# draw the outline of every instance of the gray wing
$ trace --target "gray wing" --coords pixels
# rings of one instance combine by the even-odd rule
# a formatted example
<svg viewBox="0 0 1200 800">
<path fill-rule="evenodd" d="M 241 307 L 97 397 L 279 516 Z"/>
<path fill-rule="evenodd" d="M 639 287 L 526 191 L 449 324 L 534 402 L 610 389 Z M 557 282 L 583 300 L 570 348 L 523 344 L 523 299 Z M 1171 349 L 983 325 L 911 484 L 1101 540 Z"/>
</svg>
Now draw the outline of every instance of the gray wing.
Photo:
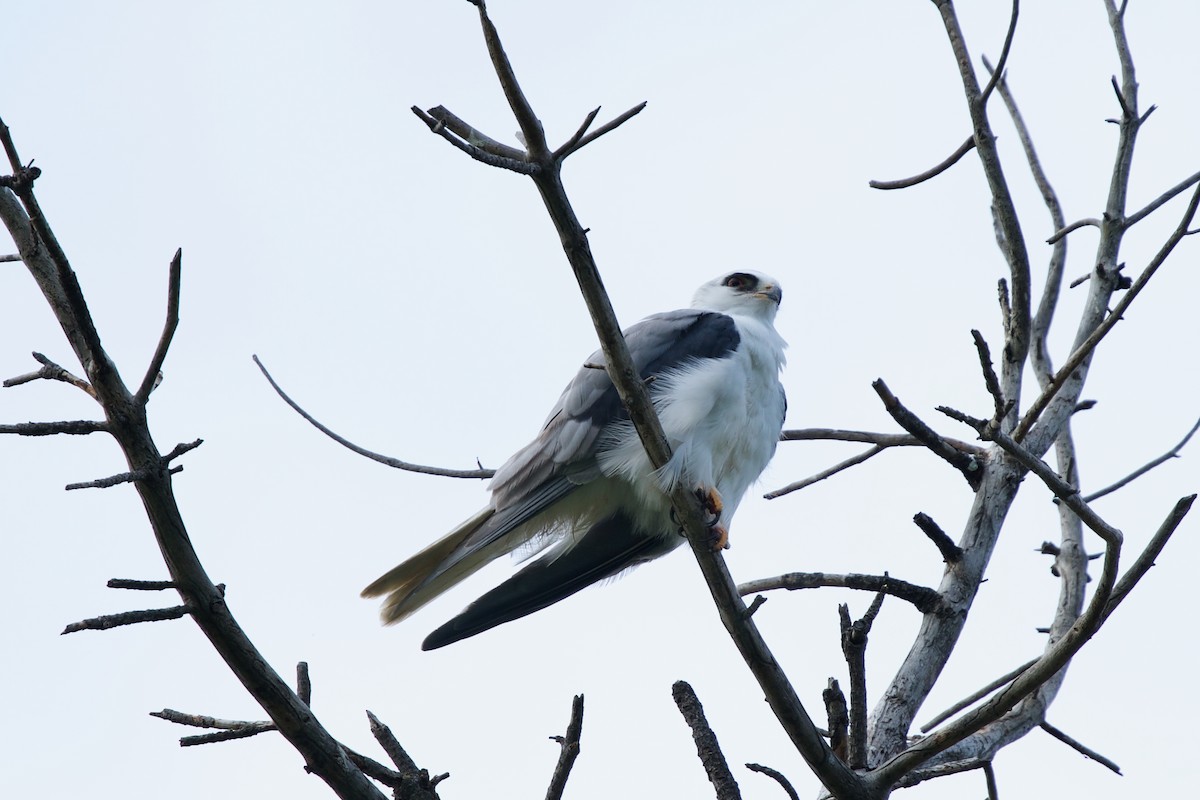
<svg viewBox="0 0 1200 800">
<path fill-rule="evenodd" d="M 491 480 L 492 501 L 499 514 L 526 520 L 577 486 L 598 477 L 597 450 L 602 432 L 613 423 L 629 418 L 605 369 L 601 350 L 592 354 L 561 395 L 537 438 L 507 461 Z M 729 356 L 741 340 L 734 321 L 726 315 L 709 311 L 686 309 L 651 315 L 624 332 L 634 365 L 644 380 L 692 361 Z"/>
<path fill-rule="evenodd" d="M 507 461 L 495 474 L 491 485 L 493 504 L 435 543 L 387 573 L 364 590 L 366 596 L 388 595 L 383 616 L 390 622 L 398 621 L 493 559 L 523 544 L 509 535 L 579 487 L 600 475 L 596 457 L 605 428 L 628 417 L 605 370 L 585 365 L 604 363 L 601 352 L 594 353 L 564 391 L 537 438 Z M 691 361 L 728 356 L 741 340 L 732 318 L 711 311 L 681 310 L 650 316 L 624 332 L 634 363 L 643 380 Z M 554 569 L 537 571 L 547 593 L 516 594 L 503 605 L 519 615 L 532 612 L 542 600 L 548 604 L 590 583 L 647 557 L 643 546 L 629 548 L 620 543 L 629 537 L 612 537 L 601 546 L 583 548 L 581 554 L 595 556 L 599 563 L 589 566 L 581 556 Z M 575 582 L 560 580 L 567 567 L 581 572 Z M 599 526 L 607 531 L 613 524 Z"/>
</svg>

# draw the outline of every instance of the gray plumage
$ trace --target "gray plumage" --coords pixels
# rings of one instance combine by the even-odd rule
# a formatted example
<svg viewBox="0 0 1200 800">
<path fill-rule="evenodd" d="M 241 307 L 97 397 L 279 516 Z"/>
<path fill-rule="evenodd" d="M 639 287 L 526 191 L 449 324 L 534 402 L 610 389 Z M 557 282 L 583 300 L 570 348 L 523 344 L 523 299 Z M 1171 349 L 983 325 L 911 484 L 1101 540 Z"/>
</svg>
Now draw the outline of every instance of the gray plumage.
<svg viewBox="0 0 1200 800">
<path fill-rule="evenodd" d="M 648 385 L 674 453 L 670 463 L 658 471 L 651 468 L 605 369 L 601 352 L 593 353 L 565 389 L 537 437 L 498 469 L 490 484 L 491 503 L 441 539 L 379 578 L 362 592 L 367 597 L 387 595 L 381 614 L 387 624 L 400 621 L 495 558 L 522 548 L 543 549 L 540 556 L 427 638 L 422 648 L 431 650 L 539 610 L 593 583 L 663 555 L 682 543 L 665 493 L 678 481 L 720 492 L 725 508 L 715 524 L 726 526 L 743 493 L 770 459 L 782 425 L 785 402 L 777 376 L 785 344 L 771 325 L 781 295 L 776 280 L 754 273 L 736 272 L 707 283 L 697 292 L 694 308 L 654 314 L 624 332 L 637 371 Z"/>
</svg>

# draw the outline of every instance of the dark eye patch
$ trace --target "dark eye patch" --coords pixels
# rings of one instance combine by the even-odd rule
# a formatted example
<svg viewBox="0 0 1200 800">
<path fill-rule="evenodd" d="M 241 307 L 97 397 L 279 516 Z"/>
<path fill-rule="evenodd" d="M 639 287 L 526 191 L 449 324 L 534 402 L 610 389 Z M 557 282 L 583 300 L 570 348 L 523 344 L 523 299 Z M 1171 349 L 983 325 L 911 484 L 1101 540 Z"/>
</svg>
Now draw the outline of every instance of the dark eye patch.
<svg viewBox="0 0 1200 800">
<path fill-rule="evenodd" d="M 722 285 L 733 289 L 737 291 L 752 291 L 758 286 L 758 279 L 749 273 L 731 273 L 722 281 Z"/>
</svg>

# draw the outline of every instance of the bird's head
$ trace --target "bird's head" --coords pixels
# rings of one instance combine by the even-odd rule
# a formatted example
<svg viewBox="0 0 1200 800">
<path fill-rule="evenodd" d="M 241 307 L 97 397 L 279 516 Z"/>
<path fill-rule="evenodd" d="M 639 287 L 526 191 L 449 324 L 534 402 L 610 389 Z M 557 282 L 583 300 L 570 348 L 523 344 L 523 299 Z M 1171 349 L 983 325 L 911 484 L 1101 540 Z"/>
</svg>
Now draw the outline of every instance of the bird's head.
<svg viewBox="0 0 1200 800">
<path fill-rule="evenodd" d="M 779 281 L 765 274 L 749 271 L 736 271 L 721 276 L 702 285 L 694 295 L 692 306 L 696 308 L 732 314 L 741 314 L 772 322 L 781 302 L 782 292 Z"/>
</svg>

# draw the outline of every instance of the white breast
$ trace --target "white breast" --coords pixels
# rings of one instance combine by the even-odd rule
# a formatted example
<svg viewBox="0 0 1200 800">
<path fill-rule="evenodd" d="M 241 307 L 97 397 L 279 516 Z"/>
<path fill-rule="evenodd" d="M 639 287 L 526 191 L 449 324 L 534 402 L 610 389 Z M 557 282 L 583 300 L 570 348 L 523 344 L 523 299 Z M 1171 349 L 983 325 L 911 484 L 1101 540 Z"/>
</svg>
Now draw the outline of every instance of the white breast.
<svg viewBox="0 0 1200 800">
<path fill-rule="evenodd" d="M 658 378 L 651 386 L 652 397 L 674 455 L 661 470 L 654 471 L 630 422 L 614 426 L 599 458 L 604 474 L 629 480 L 642 501 L 657 514 L 666 514 L 670 506 L 664 494 L 683 481 L 690 487 L 715 486 L 726 505 L 720 521 L 727 525 L 747 489 L 757 479 L 775 451 L 784 415 L 784 395 L 777 376 L 784 361 L 784 341 L 771 326 L 752 318 L 734 316 L 741 339 L 738 348 L 728 356 L 685 365 Z"/>
</svg>

